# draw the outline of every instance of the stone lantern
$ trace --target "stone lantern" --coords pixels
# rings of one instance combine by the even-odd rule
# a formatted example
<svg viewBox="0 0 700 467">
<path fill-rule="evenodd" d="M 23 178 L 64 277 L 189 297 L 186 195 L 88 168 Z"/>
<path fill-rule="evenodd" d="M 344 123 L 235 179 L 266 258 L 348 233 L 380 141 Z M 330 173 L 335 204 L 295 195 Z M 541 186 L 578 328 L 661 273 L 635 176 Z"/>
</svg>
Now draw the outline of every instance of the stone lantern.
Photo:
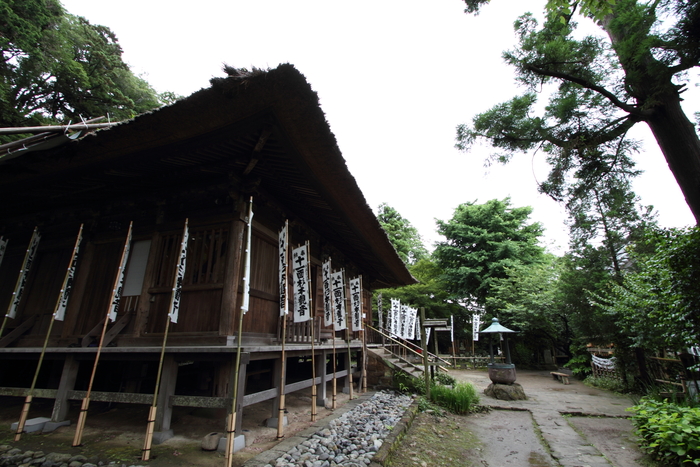
<svg viewBox="0 0 700 467">
<path fill-rule="evenodd" d="M 489 334 L 490 361 L 487 366 L 488 368 L 489 378 L 492 382 L 485 391 L 485 394 L 498 399 L 505 400 L 522 400 L 526 399 L 522 386 L 516 383 L 516 375 L 515 366 L 512 362 L 508 342 L 508 334 L 517 332 L 503 326 L 499 323 L 497 318 L 493 318 L 492 323 L 489 327 L 479 332 L 482 334 Z M 504 351 L 506 359 L 506 363 L 495 363 L 492 336 L 494 334 L 502 335 L 504 340 Z"/>
</svg>

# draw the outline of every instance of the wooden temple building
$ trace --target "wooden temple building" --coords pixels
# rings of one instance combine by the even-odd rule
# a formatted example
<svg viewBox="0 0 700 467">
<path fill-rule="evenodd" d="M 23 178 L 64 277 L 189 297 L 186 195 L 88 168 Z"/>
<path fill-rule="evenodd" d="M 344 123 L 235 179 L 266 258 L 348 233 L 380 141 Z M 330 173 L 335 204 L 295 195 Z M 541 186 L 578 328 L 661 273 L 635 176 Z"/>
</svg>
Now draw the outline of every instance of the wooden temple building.
<svg viewBox="0 0 700 467">
<path fill-rule="evenodd" d="M 13 319 L 8 318 L 0 340 L 0 396 L 26 396 L 44 344 L 46 354 L 34 388 L 34 398 L 55 399 L 52 414 L 30 413 L 60 423 L 85 395 L 129 225 L 134 228 L 116 321 L 108 325 L 91 400 L 143 404 L 151 404 L 172 289 L 171 284 L 186 218 L 190 228 L 178 323 L 170 324 L 158 398 L 157 432 L 169 431 L 172 406 L 231 407 L 239 316 L 242 298 L 248 200 L 253 198 L 249 312 L 243 317 L 238 391 L 243 419 L 246 406 L 275 398 L 279 393 L 281 356 L 281 327 L 278 268 L 278 232 L 288 219 L 290 246 L 310 242 L 317 382 L 329 380 L 333 362 L 340 378 L 362 370 L 362 340 L 359 333 L 334 332 L 322 323 L 321 263 L 331 257 L 333 270 L 345 269 L 347 277 L 363 276 L 363 312 L 371 319 L 371 289 L 415 283 L 391 245 L 347 167 L 315 94 L 302 74 L 289 64 L 273 69 L 229 72 L 230 77 L 213 79 L 211 87 L 155 111 L 105 129 L 29 143 L 0 154 L 0 236 L 9 242 L 0 266 L 0 311 L 8 310 L 34 229 L 42 235 Z M 286 338 L 286 393 L 312 386 L 310 325 L 288 323 Z M 47 334 L 81 223 L 84 231 L 64 320 L 53 322 L 48 340 Z M 324 384 L 319 385 L 318 399 L 321 404 L 328 396 Z M 331 362 L 331 343 L 337 348 L 336 361 Z"/>
</svg>

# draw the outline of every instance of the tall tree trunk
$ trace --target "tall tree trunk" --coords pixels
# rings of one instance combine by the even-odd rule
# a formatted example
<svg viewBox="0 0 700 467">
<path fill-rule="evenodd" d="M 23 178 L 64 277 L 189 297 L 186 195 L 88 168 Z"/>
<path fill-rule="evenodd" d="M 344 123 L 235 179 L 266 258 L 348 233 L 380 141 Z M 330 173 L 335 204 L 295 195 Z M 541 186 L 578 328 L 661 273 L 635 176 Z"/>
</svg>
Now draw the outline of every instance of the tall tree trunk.
<svg viewBox="0 0 700 467">
<path fill-rule="evenodd" d="M 646 120 L 686 200 L 698 224 L 700 224 L 700 141 L 693 125 L 687 117 L 680 105 L 680 99 L 676 96 L 669 96 L 661 106 L 657 107 L 653 115 Z"/>
</svg>

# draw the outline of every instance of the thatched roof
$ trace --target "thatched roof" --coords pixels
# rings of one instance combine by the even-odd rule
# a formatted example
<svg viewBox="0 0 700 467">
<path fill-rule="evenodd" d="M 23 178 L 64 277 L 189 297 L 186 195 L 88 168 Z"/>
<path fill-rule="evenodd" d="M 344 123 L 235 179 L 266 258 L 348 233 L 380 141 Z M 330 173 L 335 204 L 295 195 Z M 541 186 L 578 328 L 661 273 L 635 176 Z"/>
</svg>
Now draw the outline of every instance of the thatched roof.
<svg viewBox="0 0 700 467">
<path fill-rule="evenodd" d="M 291 65 L 281 65 L 274 70 L 247 72 L 228 70 L 232 77 L 213 79 L 211 88 L 201 90 L 174 104 L 53 149 L 29 152 L 18 157 L 0 159 L 0 222 L 78 207 L 99 206 L 107 200 L 129 197 L 136 199 L 175 192 L 183 187 L 206 189 L 211 186 L 253 184 L 283 205 L 370 274 L 374 280 L 373 287 L 397 286 L 416 282 L 394 250 L 347 167 L 314 92 L 302 74 Z"/>
</svg>

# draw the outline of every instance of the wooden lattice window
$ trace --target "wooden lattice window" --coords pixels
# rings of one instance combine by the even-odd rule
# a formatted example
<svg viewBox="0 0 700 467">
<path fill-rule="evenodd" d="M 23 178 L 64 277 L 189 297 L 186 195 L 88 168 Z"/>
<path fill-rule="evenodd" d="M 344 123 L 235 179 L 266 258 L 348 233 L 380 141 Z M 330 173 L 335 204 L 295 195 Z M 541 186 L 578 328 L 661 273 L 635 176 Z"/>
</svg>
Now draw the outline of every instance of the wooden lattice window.
<svg viewBox="0 0 700 467">
<path fill-rule="evenodd" d="M 222 227 L 190 229 L 187 253 L 187 264 L 183 286 L 219 285 L 223 286 L 225 267 L 225 260 L 228 243 L 228 228 Z M 178 258 L 182 232 L 163 235 L 159 244 L 158 257 L 156 261 L 156 268 L 153 287 L 157 288 L 164 287 L 172 287 L 175 264 Z"/>
</svg>

